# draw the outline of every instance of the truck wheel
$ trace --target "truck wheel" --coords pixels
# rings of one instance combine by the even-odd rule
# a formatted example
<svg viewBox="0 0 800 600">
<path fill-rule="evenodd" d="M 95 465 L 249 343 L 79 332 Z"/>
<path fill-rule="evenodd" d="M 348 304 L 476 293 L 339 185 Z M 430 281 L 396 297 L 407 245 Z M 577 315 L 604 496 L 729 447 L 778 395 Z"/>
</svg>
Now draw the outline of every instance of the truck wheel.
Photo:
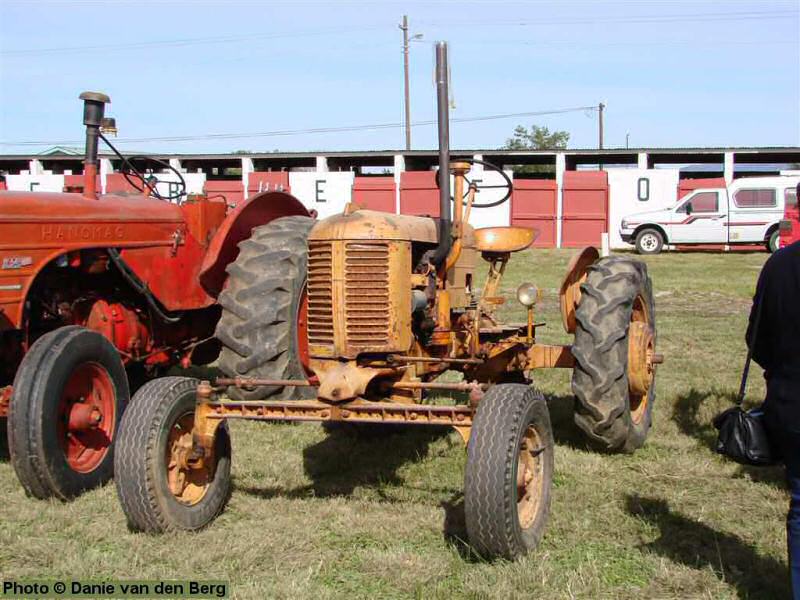
<svg viewBox="0 0 800 600">
<path fill-rule="evenodd" d="M 607 450 L 631 452 L 642 446 L 650 428 L 655 397 L 655 370 L 654 366 L 656 333 L 655 312 L 651 281 L 644 263 L 621 257 L 606 257 L 590 266 L 586 282 L 581 285 L 581 299 L 576 310 L 576 331 L 572 352 L 576 360 L 572 378 L 572 388 L 576 398 L 575 422 L 591 440 Z"/>
<path fill-rule="evenodd" d="M 291 216 L 277 219 L 265 225 L 253 229 L 251 237 L 239 244 L 240 251 L 237 259 L 226 268 L 229 275 L 227 285 L 219 297 L 222 313 L 215 335 L 223 345 L 218 365 L 228 377 L 253 377 L 271 379 L 306 379 L 308 360 L 306 282 L 307 260 L 307 238 L 315 220 L 301 216 Z M 239 400 L 263 399 L 269 396 L 284 399 L 313 398 L 313 389 L 306 387 L 278 387 L 262 386 L 252 390 L 231 387 L 228 395 Z"/>
<path fill-rule="evenodd" d="M 548 409 L 542 394 L 529 386 L 521 384 L 498 384 L 489 389 L 478 406 L 469 440 L 465 476 L 464 503 L 466 527 L 470 544 L 480 556 L 514 559 L 535 548 L 543 535 L 549 513 L 554 465 L 554 444 Z"/>
<path fill-rule="evenodd" d="M 12 465 L 27 494 L 39 498 L 57 497 L 65 501 L 106 482 L 113 476 L 113 446 L 122 414 L 129 400 L 129 390 L 125 369 L 114 346 L 101 334 L 79 326 L 70 326 L 57 329 L 39 338 L 25 356 L 16 374 L 8 421 L 8 442 Z"/>
<path fill-rule="evenodd" d="M 131 530 L 158 533 L 170 530 L 197 530 L 207 525 L 224 509 L 230 494 L 231 445 L 226 422 L 221 423 L 216 431 L 213 457 L 206 459 L 203 468 L 185 467 L 186 455 L 192 448 L 192 433 L 198 380 L 184 377 L 166 377 L 146 383 L 135 395 L 130 408 L 123 418 L 117 445 L 115 463 L 115 482 L 119 499 Z"/>
<path fill-rule="evenodd" d="M 663 236 L 657 229 L 644 229 L 638 233 L 635 240 L 635 246 L 637 254 L 659 254 L 663 248 L 664 240 Z"/>
<path fill-rule="evenodd" d="M 776 228 L 768 237 L 766 245 L 767 251 L 770 253 L 775 253 L 779 249 L 780 245 L 780 231 Z"/>
</svg>

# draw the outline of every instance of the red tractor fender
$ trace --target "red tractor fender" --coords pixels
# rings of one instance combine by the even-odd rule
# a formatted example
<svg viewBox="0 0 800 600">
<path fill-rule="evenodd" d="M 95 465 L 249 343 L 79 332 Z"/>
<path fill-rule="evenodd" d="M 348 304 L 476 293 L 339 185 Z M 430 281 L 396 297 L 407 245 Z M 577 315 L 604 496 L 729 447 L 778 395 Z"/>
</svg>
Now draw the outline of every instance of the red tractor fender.
<svg viewBox="0 0 800 600">
<path fill-rule="evenodd" d="M 312 216 L 300 201 L 288 193 L 276 191 L 266 191 L 258 194 L 239 205 L 225 219 L 213 237 L 200 267 L 199 281 L 209 295 L 216 298 L 224 286 L 227 275 L 225 270 L 228 265 L 236 259 L 239 251 L 238 244 L 249 236 L 254 227 L 264 225 L 278 218 L 288 216 Z"/>
</svg>

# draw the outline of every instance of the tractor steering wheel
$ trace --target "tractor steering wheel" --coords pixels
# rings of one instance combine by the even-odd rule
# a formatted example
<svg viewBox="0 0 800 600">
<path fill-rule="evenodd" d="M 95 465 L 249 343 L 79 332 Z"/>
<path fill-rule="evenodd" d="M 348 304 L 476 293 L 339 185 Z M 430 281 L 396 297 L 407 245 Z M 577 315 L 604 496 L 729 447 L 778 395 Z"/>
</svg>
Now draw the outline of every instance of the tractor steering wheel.
<svg viewBox="0 0 800 600">
<path fill-rule="evenodd" d="M 498 200 L 492 202 L 482 203 L 477 203 L 473 202 L 472 208 L 489 208 L 501 205 L 509 199 L 513 189 L 513 182 L 505 172 L 498 166 L 483 160 L 473 159 L 457 159 L 461 162 L 472 164 L 477 164 L 481 165 L 490 171 L 494 171 L 500 174 L 505 181 L 497 185 L 480 185 L 471 180 L 465 175 L 464 178 L 467 184 L 467 189 L 461 201 L 466 205 L 466 199 L 469 193 L 469 189 L 474 186 L 477 192 L 484 189 L 505 189 L 506 193 Z M 439 180 L 437 176 L 437 185 L 439 184 Z M 452 202 L 455 199 L 451 197 Z"/>
<path fill-rule="evenodd" d="M 186 195 L 187 184 L 181 173 L 166 161 L 143 155 L 130 156 L 123 157 L 120 171 L 128 183 L 133 187 L 140 192 L 144 193 L 147 188 L 156 198 L 166 201 L 178 201 Z M 148 179 L 155 178 L 158 183 L 157 175 L 146 176 L 141 172 L 147 169 L 143 166 L 148 162 L 153 163 L 169 170 L 176 174 L 178 178 L 179 182 L 170 182 L 178 184 L 178 190 L 175 192 L 166 196 L 159 193 L 154 185 L 148 183 Z M 141 163 L 141 170 L 136 168 L 135 163 L 137 161 Z M 135 181 L 140 180 L 141 185 Z"/>
</svg>

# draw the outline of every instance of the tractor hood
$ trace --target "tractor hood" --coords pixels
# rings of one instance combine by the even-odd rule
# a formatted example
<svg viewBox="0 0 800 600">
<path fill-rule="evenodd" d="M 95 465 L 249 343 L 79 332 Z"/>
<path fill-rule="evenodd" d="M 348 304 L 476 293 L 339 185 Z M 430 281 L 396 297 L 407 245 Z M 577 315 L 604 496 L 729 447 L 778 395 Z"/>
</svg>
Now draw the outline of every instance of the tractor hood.
<svg viewBox="0 0 800 600">
<path fill-rule="evenodd" d="M 0 196 L 0 223 L 65 223 L 80 223 L 84 224 L 107 223 L 178 223 L 183 221 L 182 213 L 178 205 L 139 195 L 104 195 L 95 200 L 76 193 L 4 192 Z"/>
<path fill-rule="evenodd" d="M 315 225 L 309 236 L 309 240 L 354 240 L 363 239 L 372 240 L 376 239 L 426 242 L 433 244 L 438 242 L 437 223 L 434 218 L 391 214 L 376 211 L 359 209 L 351 209 L 343 214 L 331 216 Z"/>
<path fill-rule="evenodd" d="M 430 244 L 438 244 L 438 219 L 427 217 L 394 214 L 364 209 L 350 205 L 343 214 L 334 215 L 317 223 L 309 234 L 309 240 L 385 240 L 418 242 Z M 475 230 L 470 224 L 464 224 L 462 244 L 464 248 L 475 248 Z"/>
<path fill-rule="evenodd" d="M 36 275 L 53 260 L 69 252 L 95 248 L 119 248 L 128 265 L 150 288 L 168 310 L 203 306 L 213 302 L 196 282 L 196 272 L 202 250 L 192 238 L 185 233 L 187 226 L 180 206 L 138 195 L 105 195 L 96 200 L 72 193 L 1 192 L 0 197 L 0 329 L 21 326 L 25 299 Z"/>
</svg>

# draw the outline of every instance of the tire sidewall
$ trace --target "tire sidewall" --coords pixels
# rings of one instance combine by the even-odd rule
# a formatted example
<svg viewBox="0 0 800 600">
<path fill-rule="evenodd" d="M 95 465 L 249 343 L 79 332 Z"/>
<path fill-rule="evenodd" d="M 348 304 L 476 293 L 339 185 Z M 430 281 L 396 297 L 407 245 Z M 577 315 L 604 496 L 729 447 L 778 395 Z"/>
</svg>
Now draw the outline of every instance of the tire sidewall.
<svg viewBox="0 0 800 600">
<path fill-rule="evenodd" d="M 513 519 L 515 535 L 520 546 L 529 549 L 535 548 L 541 540 L 546 525 L 551 499 L 552 483 L 554 467 L 554 444 L 551 427 L 547 426 L 549 422 L 549 411 L 542 395 L 529 388 L 526 397 L 528 405 L 514 443 L 514 458 L 510 472 L 506 474 L 506 484 L 516 489 L 517 474 L 519 462 L 519 453 L 522 440 L 528 427 L 534 425 L 540 440 L 545 449 L 540 455 L 543 459 L 543 469 L 542 476 L 544 481 L 536 515 L 531 526 L 527 529 L 523 529 L 519 519 L 519 514 L 516 501 L 516 494 L 509 495 L 509 510 Z"/>
<path fill-rule="evenodd" d="M 15 387 L 15 393 L 27 394 L 28 435 L 35 439 L 43 474 L 49 481 L 50 487 L 61 498 L 70 498 L 109 480 L 113 476 L 114 447 L 123 413 L 128 403 L 129 393 L 126 373 L 116 349 L 99 333 L 79 327 L 75 333 L 70 333 L 68 339 L 59 344 L 58 353 L 46 349 L 32 374 L 33 381 L 21 381 L 21 388 Z M 114 390 L 114 421 L 111 433 L 111 443 L 100 463 L 91 471 L 84 473 L 74 471 L 68 463 L 59 439 L 57 422 L 61 399 L 65 385 L 76 368 L 87 363 L 96 363 L 106 372 Z M 49 338 L 42 337 L 37 343 L 49 344 Z"/>
<path fill-rule="evenodd" d="M 627 396 L 627 407 L 625 414 L 629 422 L 629 434 L 625 444 L 622 448 L 623 452 L 630 453 L 643 446 L 651 428 L 653 411 L 656 397 L 655 390 L 656 386 L 654 373 L 653 379 L 647 393 L 645 411 L 638 423 L 634 421 L 632 417 L 631 394 L 629 389 Z M 645 275 L 640 282 L 638 292 L 644 299 L 650 312 L 649 321 L 652 331 L 654 344 L 657 343 L 657 334 L 655 310 L 651 280 Z M 626 368 L 625 379 L 628 382 L 628 365 L 626 352 L 625 361 Z"/>
<path fill-rule="evenodd" d="M 640 421 L 637 423 L 631 418 L 630 393 L 628 396 L 628 409 L 626 412 L 627 417 L 630 422 L 629 429 L 629 435 L 622 450 L 626 453 L 632 453 L 644 444 L 652 424 L 652 413 L 655 402 L 655 382 L 654 380 L 648 391 L 645 410 Z"/>
<path fill-rule="evenodd" d="M 165 458 L 170 430 L 179 417 L 195 411 L 197 380 L 186 379 L 170 390 L 169 397 L 164 399 L 169 406 L 152 424 L 151 438 L 155 441 L 147 447 L 149 477 L 156 489 L 155 499 L 160 505 L 161 511 L 169 515 L 169 522 L 175 524 L 178 528 L 192 530 L 200 528 L 212 520 L 221 510 L 227 500 L 230 490 L 231 447 L 227 423 L 220 423 L 216 431 L 215 444 L 215 454 L 216 466 L 213 479 L 201 500 L 194 505 L 186 505 L 179 502 L 170 491 L 167 480 Z"/>
<path fill-rule="evenodd" d="M 299 333 L 298 320 L 300 308 L 300 302 L 305 290 L 307 294 L 307 271 L 308 253 L 306 252 L 299 262 L 301 276 L 294 282 L 292 293 L 291 313 L 292 317 L 291 326 L 291 357 L 289 363 L 289 379 L 306 380 L 308 376 L 302 363 L 299 350 Z M 316 397 L 311 388 L 305 388 L 299 387 L 295 389 L 299 395 L 306 398 Z"/>
<path fill-rule="evenodd" d="M 663 247 L 664 242 L 664 238 L 657 230 L 650 228 L 643 230 L 637 235 L 635 244 L 637 253 L 644 255 L 651 255 L 660 253 Z M 649 235 L 654 236 L 657 241 L 656 247 L 652 250 L 643 247 L 642 242 L 644 238 Z"/>
</svg>

